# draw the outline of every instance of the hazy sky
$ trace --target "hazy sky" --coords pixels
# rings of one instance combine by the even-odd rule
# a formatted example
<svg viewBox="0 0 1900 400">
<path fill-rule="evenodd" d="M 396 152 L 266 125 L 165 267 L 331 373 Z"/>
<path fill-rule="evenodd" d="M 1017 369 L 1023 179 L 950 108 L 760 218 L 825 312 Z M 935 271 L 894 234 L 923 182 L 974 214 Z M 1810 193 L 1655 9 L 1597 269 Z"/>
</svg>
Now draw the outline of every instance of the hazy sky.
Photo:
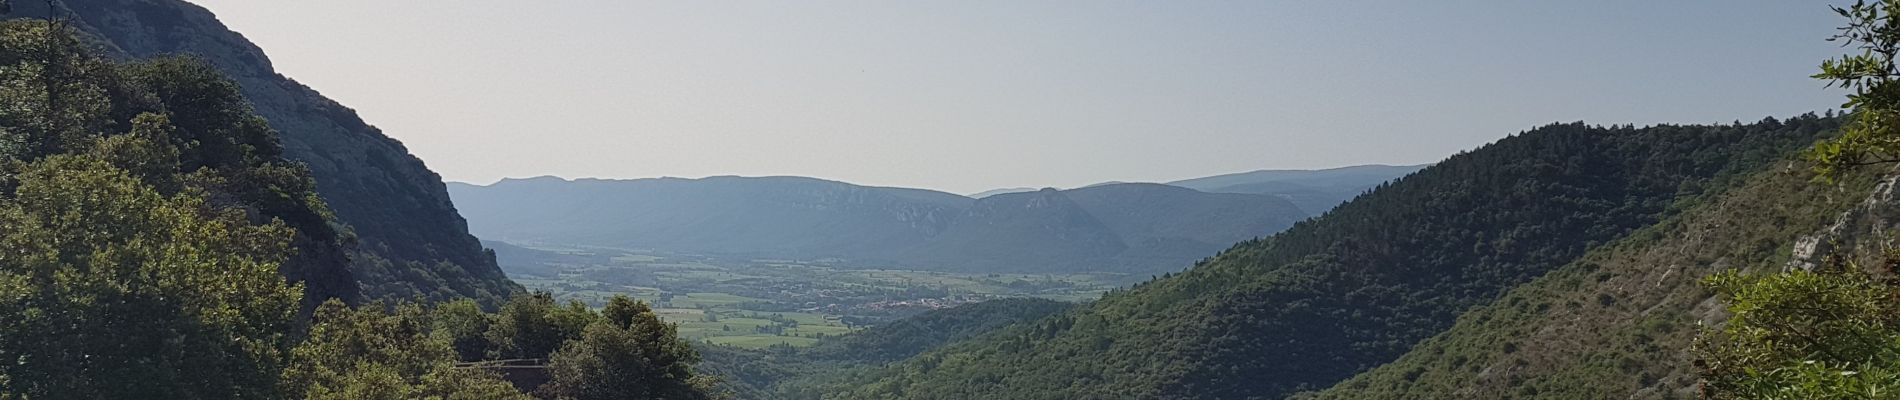
<svg viewBox="0 0 1900 400">
<path fill-rule="evenodd" d="M 264 48 L 280 71 L 356 109 L 450 180 L 484 183 L 508 176 L 623 177 L 735 175 L 806 175 L 865 184 L 924 187 L 964 193 L 1013 186 L 1077 186 L 1107 180 L 1165 180 L 1266 168 L 1315 168 L 1371 163 L 1423 164 L 1544 123 L 1581 120 L 1597 124 L 1748 121 L 1837 107 L 1842 94 L 1808 78 L 1820 60 L 1842 51 L 1824 40 L 1840 21 L 1819 1 L 1181 1 L 826 1 L 400 0 L 194 0 Z"/>
</svg>

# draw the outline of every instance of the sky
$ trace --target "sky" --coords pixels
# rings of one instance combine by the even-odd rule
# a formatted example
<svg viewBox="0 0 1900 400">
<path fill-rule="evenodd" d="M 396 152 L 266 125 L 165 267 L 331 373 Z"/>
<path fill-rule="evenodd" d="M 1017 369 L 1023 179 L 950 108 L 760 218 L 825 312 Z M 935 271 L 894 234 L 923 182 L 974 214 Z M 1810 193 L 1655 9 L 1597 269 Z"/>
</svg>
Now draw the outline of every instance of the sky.
<svg viewBox="0 0 1900 400">
<path fill-rule="evenodd" d="M 1248 170 L 1427 163 L 1554 121 L 1622 124 L 1746 122 L 1838 107 L 1844 94 L 1810 78 L 1820 60 L 1844 51 L 1826 39 L 1842 21 L 1820 1 L 1748 0 L 1462 1 L 852 1 L 402 0 L 193 0 L 266 50 L 279 71 L 353 108 L 450 181 L 485 183 L 508 177 L 556 176 L 610 178 L 793 175 L 968 193 L 1003 187 L 1075 187 L 1103 181 L 1163 181 Z"/>
</svg>

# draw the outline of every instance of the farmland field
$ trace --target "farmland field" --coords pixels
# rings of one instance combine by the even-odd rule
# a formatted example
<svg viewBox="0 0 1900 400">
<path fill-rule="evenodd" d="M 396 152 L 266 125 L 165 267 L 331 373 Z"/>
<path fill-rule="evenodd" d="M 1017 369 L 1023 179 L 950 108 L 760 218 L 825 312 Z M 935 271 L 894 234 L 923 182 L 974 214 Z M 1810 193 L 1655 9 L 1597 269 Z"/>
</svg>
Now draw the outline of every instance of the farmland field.
<svg viewBox="0 0 1900 400">
<path fill-rule="evenodd" d="M 626 295 L 653 304 L 663 320 L 678 324 L 680 337 L 704 344 L 757 348 L 776 346 L 807 346 L 878 322 L 934 309 L 996 298 L 1037 297 L 1066 301 L 1089 301 L 1133 278 L 1118 274 L 966 274 L 884 268 L 848 268 L 819 262 L 739 259 L 604 248 L 536 244 L 496 246 L 501 264 L 509 276 L 529 289 L 553 293 L 558 299 L 580 301 L 596 308 L 615 295 Z"/>
</svg>

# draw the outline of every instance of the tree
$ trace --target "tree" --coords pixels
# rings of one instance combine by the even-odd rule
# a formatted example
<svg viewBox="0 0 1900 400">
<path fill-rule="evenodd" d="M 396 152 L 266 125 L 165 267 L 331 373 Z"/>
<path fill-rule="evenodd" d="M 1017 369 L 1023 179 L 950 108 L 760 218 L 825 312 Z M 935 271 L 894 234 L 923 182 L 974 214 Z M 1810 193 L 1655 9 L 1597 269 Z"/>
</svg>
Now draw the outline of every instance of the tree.
<svg viewBox="0 0 1900 400">
<path fill-rule="evenodd" d="M 1885 276 L 1878 276 L 1852 263 L 1832 262 L 1816 269 L 1753 275 L 1730 271 L 1706 279 L 1704 283 L 1724 297 L 1732 316 L 1722 330 L 1706 332 L 1696 341 L 1697 365 L 1702 368 L 1704 397 L 1719 399 L 1900 399 L 1900 288 L 1893 279 L 1900 264 L 1900 253 L 1888 250 Z M 1900 162 L 1900 71 L 1893 62 L 1900 49 L 1900 0 L 1858 1 L 1850 7 L 1833 9 L 1850 22 L 1832 39 L 1861 51 L 1824 61 L 1816 77 L 1852 91 L 1845 106 L 1853 109 L 1853 122 L 1845 126 L 1838 138 L 1820 143 L 1808 153 L 1820 177 L 1831 180 L 1860 166 Z"/>
<path fill-rule="evenodd" d="M 289 256 L 292 230 L 279 223 L 251 225 L 242 211 L 211 206 L 199 189 L 165 197 L 127 172 L 94 157 L 58 154 L 17 168 L 17 185 L 0 207 L 0 263 L 0 322 L 0 391 L 0 398 L 143 398 L 272 397 L 289 342 L 286 338 L 300 293 L 276 274 L 278 266 Z"/>
<path fill-rule="evenodd" d="M 493 346 L 486 336 L 487 331 L 494 325 L 495 316 L 482 311 L 479 304 L 470 299 L 462 299 L 437 305 L 432 314 L 432 320 L 435 334 L 450 343 L 458 358 L 463 361 L 474 361 L 481 360 Z"/>
<path fill-rule="evenodd" d="M 602 315 L 607 321 L 619 326 L 629 326 L 644 315 L 652 314 L 651 308 L 643 302 L 635 301 L 625 295 L 617 295 L 610 298 L 603 310 Z"/>
<path fill-rule="evenodd" d="M 1900 162 L 1900 83 L 1900 68 L 1895 67 L 1895 56 L 1900 53 L 1900 19 L 1896 19 L 1896 12 L 1900 12 L 1900 0 L 1883 0 L 1872 3 L 1862 0 L 1846 8 L 1834 7 L 1835 11 L 1849 21 L 1830 41 L 1840 41 L 1843 46 L 1859 50 L 1858 54 L 1849 54 L 1823 61 L 1820 72 L 1813 77 L 1852 91 L 1842 107 L 1853 109 L 1853 122 L 1845 127 L 1838 138 L 1817 144 L 1808 154 L 1816 170 L 1824 179 L 1834 179 L 1847 170 L 1866 165 Z"/>
<path fill-rule="evenodd" d="M 557 306 L 552 294 L 545 292 L 537 292 L 527 295 L 517 295 L 502 307 L 493 324 L 486 335 L 489 342 L 493 344 L 491 358 L 546 358 L 565 342 L 581 338 L 584 329 L 600 317 L 580 302 L 571 302 L 565 307 Z"/>
<path fill-rule="evenodd" d="M 609 303 L 605 318 L 587 326 L 581 340 L 566 343 L 550 359 L 549 369 L 551 380 L 539 390 L 541 394 L 549 398 L 578 400 L 613 399 L 710 399 L 708 392 L 714 381 L 694 374 L 693 366 L 698 360 L 698 355 L 686 341 L 679 339 L 674 326 L 663 322 L 646 305 L 617 294 Z"/>
<path fill-rule="evenodd" d="M 420 306 L 409 304 L 395 307 L 393 313 L 385 313 L 382 307 L 351 308 L 336 300 L 330 300 L 315 311 L 316 322 L 307 339 L 294 350 L 291 364 L 282 377 L 286 387 L 294 397 L 314 400 L 325 399 L 349 400 L 454 399 L 526 399 L 530 398 L 493 374 L 477 369 L 459 369 L 454 366 L 456 353 L 445 336 L 431 335 L 429 317 Z"/>
<path fill-rule="evenodd" d="M 1849 264 L 1812 271 L 1799 270 L 1778 274 L 1748 275 L 1732 271 L 1708 278 L 1705 283 L 1724 297 L 1733 316 L 1721 331 L 1707 333 L 1697 341 L 1698 365 L 1703 369 L 1705 397 L 1720 399 L 1900 399 L 1900 289 L 1890 278 L 1877 278 Z"/>
</svg>

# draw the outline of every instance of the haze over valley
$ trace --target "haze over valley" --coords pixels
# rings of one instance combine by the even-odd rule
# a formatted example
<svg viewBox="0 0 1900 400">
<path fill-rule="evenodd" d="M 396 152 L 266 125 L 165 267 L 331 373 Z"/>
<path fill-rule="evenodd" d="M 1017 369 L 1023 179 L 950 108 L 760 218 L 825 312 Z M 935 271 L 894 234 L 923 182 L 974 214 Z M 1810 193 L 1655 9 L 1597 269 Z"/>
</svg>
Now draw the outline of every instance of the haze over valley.
<svg viewBox="0 0 1900 400">
<path fill-rule="evenodd" d="M 0 0 L 0 399 L 622 400 L 1091 399 L 1900 399 L 1900 139 L 1900 0 L 1528 3 L 799 2 L 503 1 Z"/>
<path fill-rule="evenodd" d="M 1368 166 L 1319 171 L 1268 171 L 1211 177 L 1170 184 L 1110 183 L 1065 190 L 1047 189 L 997 194 L 976 198 L 920 189 L 868 187 L 801 177 L 715 177 L 699 179 L 569 180 L 552 177 L 509 179 L 486 186 L 450 183 L 449 189 L 474 233 L 490 240 L 782 259 L 831 259 L 842 264 L 942 271 L 1032 273 L 1057 272 L 1103 272 L 1142 275 L 1168 273 L 1239 241 L 1270 235 L 1376 186 L 1423 167 Z"/>
</svg>

